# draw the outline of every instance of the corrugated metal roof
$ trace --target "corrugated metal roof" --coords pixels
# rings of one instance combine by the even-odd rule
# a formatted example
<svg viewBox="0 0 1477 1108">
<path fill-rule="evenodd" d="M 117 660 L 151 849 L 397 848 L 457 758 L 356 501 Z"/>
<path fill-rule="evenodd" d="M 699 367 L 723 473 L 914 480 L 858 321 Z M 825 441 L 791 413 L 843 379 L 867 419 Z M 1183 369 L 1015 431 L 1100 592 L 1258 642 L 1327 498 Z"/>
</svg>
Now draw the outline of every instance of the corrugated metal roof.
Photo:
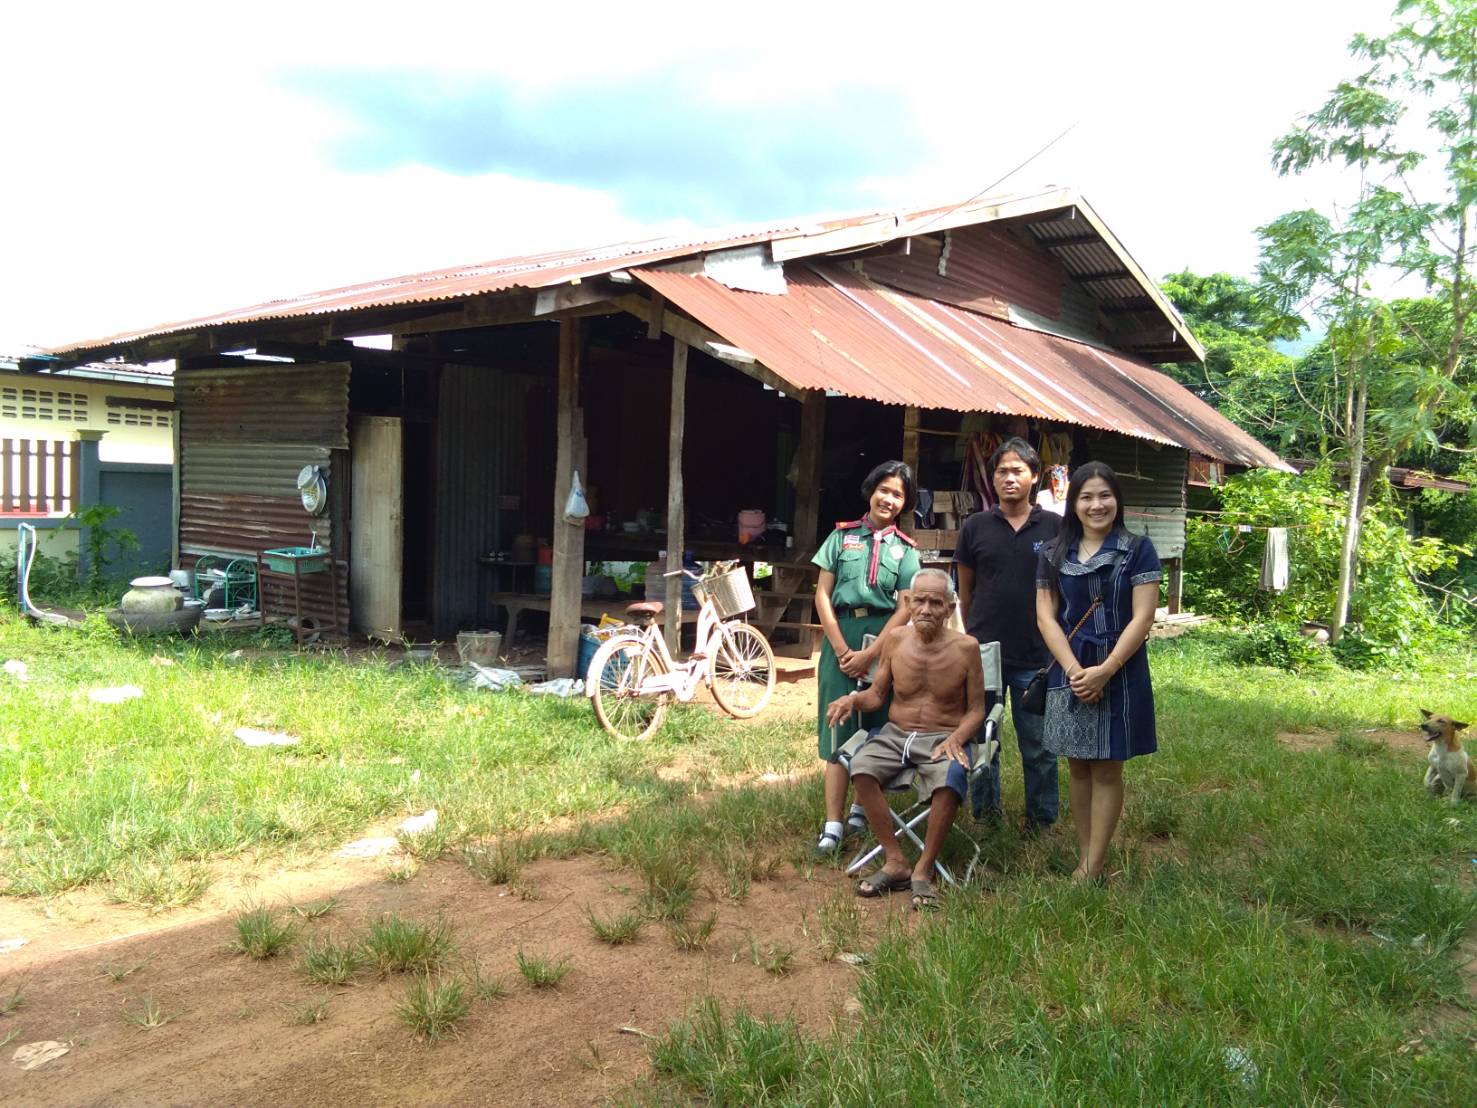
<svg viewBox="0 0 1477 1108">
<path fill-rule="evenodd" d="M 1287 468 L 1276 455 L 1180 385 L 1146 364 L 1110 351 L 1011 324 L 875 283 L 837 263 L 791 263 L 785 267 L 790 290 L 783 296 L 736 291 L 702 276 L 650 269 L 632 270 L 637 278 L 799 389 L 828 389 L 852 397 L 927 408 L 999 412 L 1113 431 L 1240 464 Z"/>
<path fill-rule="evenodd" d="M 1170 326 L 1181 333 L 1186 345 L 1167 351 L 1167 357 L 1204 356 L 1188 329 L 1075 190 L 1055 188 L 1035 194 L 973 198 L 965 203 L 792 221 L 715 233 L 707 237 L 686 236 L 524 256 L 425 272 L 268 301 L 239 309 L 58 346 L 47 353 L 54 357 L 98 356 L 122 353 L 143 340 L 228 326 L 446 301 L 490 293 L 546 288 L 626 269 L 766 241 L 777 261 L 875 245 L 917 234 L 936 235 L 953 228 L 1064 211 L 1062 219 L 1030 224 L 1038 238 L 1058 233 L 1057 228 L 1100 236 L 1102 257 L 1133 272 L 1123 287 L 1162 307 Z"/>
</svg>

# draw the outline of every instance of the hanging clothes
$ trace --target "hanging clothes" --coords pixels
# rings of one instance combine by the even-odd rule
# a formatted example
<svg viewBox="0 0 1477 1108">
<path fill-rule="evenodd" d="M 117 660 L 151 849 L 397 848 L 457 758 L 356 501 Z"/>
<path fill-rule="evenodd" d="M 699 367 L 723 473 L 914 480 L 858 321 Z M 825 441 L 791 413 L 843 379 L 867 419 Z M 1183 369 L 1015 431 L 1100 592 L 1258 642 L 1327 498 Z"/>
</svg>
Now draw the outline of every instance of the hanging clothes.
<svg viewBox="0 0 1477 1108">
<path fill-rule="evenodd" d="M 1288 551 L 1288 533 L 1285 527 L 1268 527 L 1259 586 L 1263 591 L 1282 592 L 1288 587 L 1290 570 Z"/>
</svg>

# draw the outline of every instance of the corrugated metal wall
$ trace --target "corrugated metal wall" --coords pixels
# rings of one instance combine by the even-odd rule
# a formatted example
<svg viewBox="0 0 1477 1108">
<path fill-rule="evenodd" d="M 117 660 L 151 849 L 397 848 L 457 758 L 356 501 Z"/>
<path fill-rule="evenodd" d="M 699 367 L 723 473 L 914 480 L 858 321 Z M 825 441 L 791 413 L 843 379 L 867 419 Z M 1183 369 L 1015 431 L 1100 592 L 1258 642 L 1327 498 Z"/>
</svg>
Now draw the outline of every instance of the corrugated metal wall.
<svg viewBox="0 0 1477 1108">
<path fill-rule="evenodd" d="M 1087 459 L 1105 462 L 1118 474 L 1123 488 L 1127 527 L 1135 533 L 1148 533 L 1160 558 L 1177 558 L 1183 555 L 1185 540 L 1185 485 L 1188 461 L 1187 451 L 1176 447 L 1162 447 L 1117 435 L 1104 435 L 1087 438 Z"/>
<path fill-rule="evenodd" d="M 433 573 L 432 622 L 437 636 L 474 628 L 480 615 L 492 615 L 490 603 L 478 598 L 493 588 L 492 573 L 477 562 L 479 555 L 508 547 L 513 535 L 504 533 L 504 521 L 518 518 L 518 509 L 500 510 L 501 497 L 525 495 L 525 393 L 536 378 L 520 373 L 447 365 L 441 375 L 436 452 L 437 482 L 435 561 Z"/>
<path fill-rule="evenodd" d="M 312 365 L 260 365 L 188 370 L 177 374 L 175 387 L 180 429 L 180 552 L 187 565 L 203 553 L 251 556 L 266 548 L 307 545 L 315 527 L 320 545 L 334 549 L 333 519 L 340 518 L 341 491 L 332 471 L 332 451 L 348 449 L 347 424 L 349 365 L 336 363 Z M 331 507 L 323 516 L 311 517 L 302 507 L 295 483 L 298 472 L 308 463 L 322 467 L 328 479 Z M 326 572 L 302 578 L 304 614 L 326 623 L 333 613 Z M 265 578 L 262 585 L 270 614 L 282 612 L 292 584 L 281 578 Z M 345 551 L 338 549 L 340 612 L 347 613 L 347 576 Z"/>
<path fill-rule="evenodd" d="M 957 306 L 1005 318 L 1006 305 L 1017 305 L 1052 320 L 1061 318 L 1065 271 L 1043 248 L 1023 241 L 1001 228 L 969 227 L 934 236 L 914 238 L 908 255 L 885 255 L 866 259 L 863 264 L 865 274 L 876 281 Z"/>
</svg>

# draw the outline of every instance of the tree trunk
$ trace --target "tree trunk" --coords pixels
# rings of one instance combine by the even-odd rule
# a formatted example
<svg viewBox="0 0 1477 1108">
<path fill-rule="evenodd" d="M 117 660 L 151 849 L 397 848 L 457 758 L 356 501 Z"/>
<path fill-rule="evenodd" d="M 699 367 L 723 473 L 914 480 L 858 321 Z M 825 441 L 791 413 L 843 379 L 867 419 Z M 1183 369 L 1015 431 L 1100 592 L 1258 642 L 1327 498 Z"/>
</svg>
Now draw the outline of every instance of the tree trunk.
<svg viewBox="0 0 1477 1108">
<path fill-rule="evenodd" d="M 1330 642 L 1337 642 L 1347 622 L 1351 595 L 1356 574 L 1361 521 L 1365 498 L 1362 489 L 1367 401 L 1367 377 L 1360 372 L 1357 376 L 1349 439 L 1349 495 L 1340 560 L 1336 602 L 1330 628 Z"/>
</svg>

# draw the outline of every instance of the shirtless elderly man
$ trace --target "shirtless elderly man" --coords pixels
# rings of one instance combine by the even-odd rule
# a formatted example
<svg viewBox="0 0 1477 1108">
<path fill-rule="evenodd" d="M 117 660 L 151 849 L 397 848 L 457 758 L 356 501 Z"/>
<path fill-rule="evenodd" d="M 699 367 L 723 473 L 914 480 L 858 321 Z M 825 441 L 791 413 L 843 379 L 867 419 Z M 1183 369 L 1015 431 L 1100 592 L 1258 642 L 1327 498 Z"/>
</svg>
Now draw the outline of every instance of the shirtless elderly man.
<svg viewBox="0 0 1477 1108">
<path fill-rule="evenodd" d="M 966 745 L 975 738 L 986 716 L 982 671 L 977 640 L 945 627 L 954 599 L 952 582 L 944 570 L 928 569 L 915 576 L 909 603 L 910 625 L 892 630 L 885 638 L 874 682 L 869 689 L 841 697 L 828 704 L 828 719 L 833 727 L 857 711 L 877 710 L 891 689 L 893 695 L 887 724 L 871 733 L 859 733 L 846 744 L 854 790 L 885 856 L 884 865 L 857 885 L 857 895 L 874 898 L 897 890 L 911 890 L 915 909 L 937 907 L 934 864 L 967 789 L 970 754 Z M 924 847 L 916 864 L 910 867 L 897 840 L 883 787 L 909 765 L 915 770 L 920 793 L 931 797 Z"/>
</svg>

